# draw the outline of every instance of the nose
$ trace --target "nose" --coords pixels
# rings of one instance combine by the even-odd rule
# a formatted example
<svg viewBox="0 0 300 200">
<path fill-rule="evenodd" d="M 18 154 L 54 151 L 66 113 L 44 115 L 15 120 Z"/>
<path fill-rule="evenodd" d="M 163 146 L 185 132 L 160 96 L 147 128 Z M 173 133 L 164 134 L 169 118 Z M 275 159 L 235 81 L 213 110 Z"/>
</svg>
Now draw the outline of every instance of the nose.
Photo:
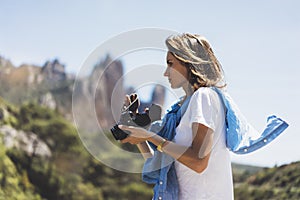
<svg viewBox="0 0 300 200">
<path fill-rule="evenodd" d="M 168 77 L 169 73 L 169 67 L 167 67 L 163 75 L 166 77 Z"/>
</svg>

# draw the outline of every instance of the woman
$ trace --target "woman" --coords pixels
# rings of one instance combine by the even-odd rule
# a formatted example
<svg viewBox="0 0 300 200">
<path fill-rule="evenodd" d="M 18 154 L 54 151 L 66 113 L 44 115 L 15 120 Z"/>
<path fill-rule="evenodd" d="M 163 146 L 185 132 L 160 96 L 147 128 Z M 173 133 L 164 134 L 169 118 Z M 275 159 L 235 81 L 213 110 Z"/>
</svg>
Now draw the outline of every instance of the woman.
<svg viewBox="0 0 300 200">
<path fill-rule="evenodd" d="M 172 139 L 166 139 L 158 134 L 136 127 L 131 127 L 120 125 L 120 128 L 131 132 L 130 136 L 121 141 L 124 143 L 138 144 L 143 153 L 151 153 L 147 142 L 151 142 L 162 154 L 173 157 L 175 161 L 173 164 L 176 174 L 176 178 L 171 180 L 175 183 L 170 183 L 170 176 L 168 175 L 169 182 L 167 188 L 171 184 L 178 185 L 178 199 L 182 200 L 185 199 L 191 200 L 202 199 L 233 199 L 233 187 L 230 158 L 228 149 L 226 148 L 225 135 L 226 126 L 224 108 L 221 100 L 213 88 L 216 87 L 220 88 L 225 87 L 223 72 L 221 66 L 215 56 L 207 40 L 202 36 L 191 34 L 182 34 L 167 38 L 166 43 L 168 50 L 166 61 L 168 66 L 163 75 L 168 78 L 172 88 L 182 88 L 186 94 L 179 102 L 178 106 L 188 103 L 188 106 L 184 110 L 179 123 L 174 129 L 175 133 Z M 154 194 L 154 199 L 168 199 L 175 198 L 161 193 Z M 172 166 L 168 170 L 168 174 L 173 169 Z M 177 190 L 170 189 L 170 191 L 176 192 Z M 162 181 L 156 184 L 163 184 Z"/>
</svg>

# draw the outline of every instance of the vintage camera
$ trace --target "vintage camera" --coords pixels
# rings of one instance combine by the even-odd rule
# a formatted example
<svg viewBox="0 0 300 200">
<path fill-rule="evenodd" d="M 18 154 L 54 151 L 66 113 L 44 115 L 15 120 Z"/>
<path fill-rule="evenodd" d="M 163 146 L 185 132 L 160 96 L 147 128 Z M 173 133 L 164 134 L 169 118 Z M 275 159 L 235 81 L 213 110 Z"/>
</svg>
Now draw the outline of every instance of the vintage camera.
<svg viewBox="0 0 300 200">
<path fill-rule="evenodd" d="M 116 140 L 122 140 L 126 138 L 130 133 L 129 131 L 124 131 L 119 128 L 118 125 L 123 125 L 139 127 L 146 128 L 153 122 L 161 119 L 161 114 L 162 110 L 160 106 L 159 105 L 153 104 L 142 113 L 136 113 L 137 107 L 138 109 L 139 104 L 137 96 L 136 97 L 127 108 L 123 109 L 122 113 L 121 114 L 119 122 L 111 128 L 111 132 Z"/>
</svg>

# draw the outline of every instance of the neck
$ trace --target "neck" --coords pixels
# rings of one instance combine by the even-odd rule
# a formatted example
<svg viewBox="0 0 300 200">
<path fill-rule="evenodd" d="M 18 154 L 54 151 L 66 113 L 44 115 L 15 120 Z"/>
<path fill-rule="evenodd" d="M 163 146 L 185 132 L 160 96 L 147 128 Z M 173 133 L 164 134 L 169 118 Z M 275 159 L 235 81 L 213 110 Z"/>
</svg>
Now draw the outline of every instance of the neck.
<svg viewBox="0 0 300 200">
<path fill-rule="evenodd" d="M 190 84 L 189 83 L 188 81 L 184 86 L 182 86 L 183 89 L 185 93 L 186 97 L 189 96 L 191 96 L 194 92 L 194 91 Z"/>
</svg>

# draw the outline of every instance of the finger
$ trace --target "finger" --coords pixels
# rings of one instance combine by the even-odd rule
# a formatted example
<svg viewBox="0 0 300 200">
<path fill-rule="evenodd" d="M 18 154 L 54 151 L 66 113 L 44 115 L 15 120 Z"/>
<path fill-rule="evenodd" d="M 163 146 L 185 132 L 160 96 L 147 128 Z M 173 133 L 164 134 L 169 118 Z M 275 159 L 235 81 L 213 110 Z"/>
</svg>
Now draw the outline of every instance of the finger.
<svg viewBox="0 0 300 200">
<path fill-rule="evenodd" d="M 136 141 L 135 137 L 129 136 L 127 136 L 127 137 L 119 142 L 124 143 L 136 144 L 140 142 Z"/>
<path fill-rule="evenodd" d="M 124 100 L 124 104 L 125 106 L 129 106 L 130 104 L 130 96 L 128 95 L 126 95 Z"/>
<path fill-rule="evenodd" d="M 123 130 L 131 131 L 132 129 L 132 127 L 130 126 L 122 125 L 118 125 L 119 128 Z"/>
<path fill-rule="evenodd" d="M 118 125 L 118 129 L 119 128 L 123 130 L 126 130 L 126 126 L 124 125 Z"/>
<path fill-rule="evenodd" d="M 121 140 L 119 141 L 124 144 L 124 143 L 128 143 L 130 139 L 129 138 L 131 136 L 126 137 L 125 139 Z"/>
<path fill-rule="evenodd" d="M 141 142 L 134 137 L 130 136 L 129 136 L 124 139 L 120 141 L 120 142 L 124 144 L 124 143 L 137 144 Z"/>
</svg>

